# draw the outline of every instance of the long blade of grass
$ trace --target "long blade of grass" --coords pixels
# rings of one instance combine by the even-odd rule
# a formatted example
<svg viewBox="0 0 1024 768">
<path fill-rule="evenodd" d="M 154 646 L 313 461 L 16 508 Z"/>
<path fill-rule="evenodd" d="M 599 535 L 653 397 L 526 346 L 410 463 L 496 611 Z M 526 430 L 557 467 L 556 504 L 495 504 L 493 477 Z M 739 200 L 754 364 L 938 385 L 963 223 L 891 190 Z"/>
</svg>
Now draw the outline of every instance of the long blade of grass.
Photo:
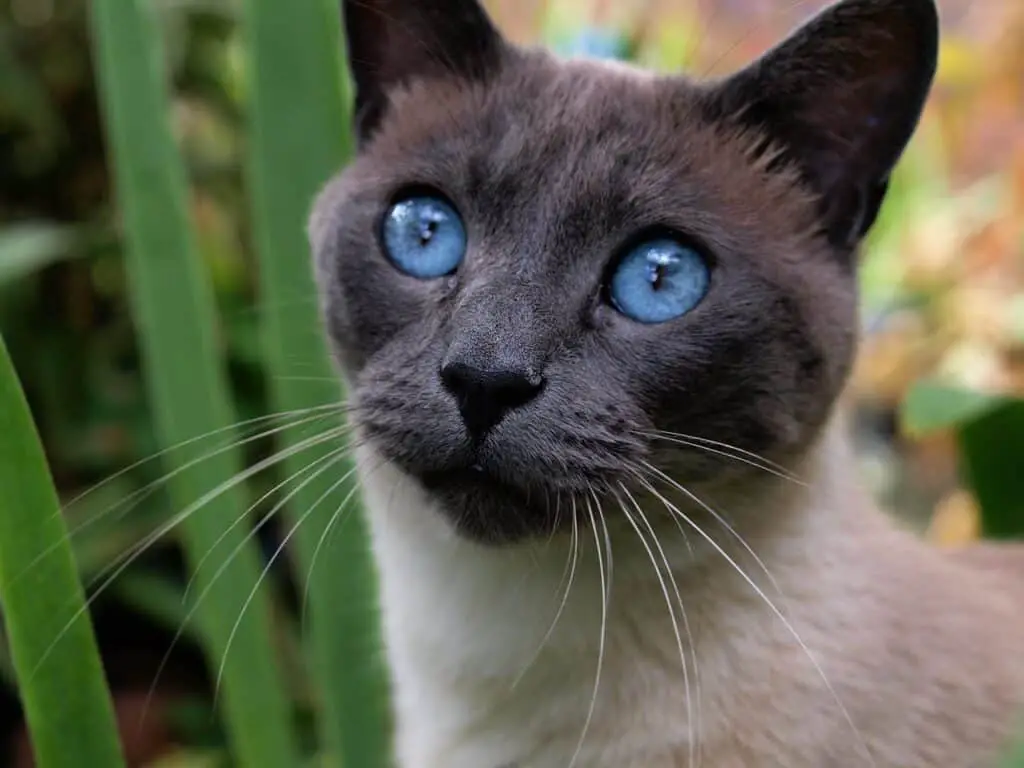
<svg viewBox="0 0 1024 768">
<path fill-rule="evenodd" d="M 313 195 L 348 158 L 353 144 L 349 126 L 349 90 L 343 67 L 344 52 L 339 7 L 335 0 L 289 3 L 246 0 L 243 19 L 248 33 L 250 149 L 249 164 L 254 224 L 262 278 L 263 332 L 269 360 L 275 408 L 302 408 L 338 400 L 340 386 L 330 366 L 320 332 L 304 230 Z M 327 750 L 341 757 L 342 765 L 366 768 L 388 764 L 386 680 L 379 650 L 376 584 L 361 510 L 345 509 L 339 522 L 328 532 L 337 504 L 324 504 L 303 523 L 297 534 L 300 587 L 309 579 L 310 639 L 316 680 L 322 685 L 321 735 Z M 297 522 L 333 481 L 351 470 L 348 461 L 328 476 L 320 478 L 289 506 L 291 515 Z M 332 497 L 352 498 L 354 480 L 339 484 Z M 326 533 L 331 545 L 316 553 Z M 304 453 L 303 461 L 318 458 Z"/>
<path fill-rule="evenodd" d="M 49 768 L 73 768 L 84 765 L 113 768 L 124 765 L 110 696 L 107 688 L 89 615 L 84 610 L 84 591 L 79 580 L 60 507 L 39 439 L 4 342 L 0 337 L 0 489 L 0 596 L 11 652 L 37 764 Z M 37 553 L 48 551 L 47 557 L 36 561 Z M 58 647 L 51 648 L 59 634 Z"/>
<path fill-rule="evenodd" d="M 203 274 L 187 212 L 184 167 L 173 140 L 169 122 L 169 96 L 151 4 L 142 0 L 94 0 L 92 8 L 98 75 L 124 225 L 133 309 L 139 329 L 149 392 L 158 434 L 164 445 L 176 445 L 233 423 L 232 410 L 214 336 L 215 316 L 209 286 Z M 225 666 L 220 700 L 236 763 L 247 768 L 280 768 L 299 764 L 291 710 L 273 651 L 269 598 L 265 592 L 248 607 L 228 652 L 230 631 L 261 571 L 256 548 L 248 544 L 214 582 L 211 569 L 196 566 L 213 547 L 223 556 L 241 546 L 249 526 L 232 526 L 247 506 L 239 489 L 224 493 L 191 515 L 181 526 L 185 548 L 200 590 L 209 589 L 197 615 L 212 670 Z M 234 450 L 211 457 L 169 481 L 169 493 L 181 510 L 240 471 L 241 459 Z M 199 447 L 176 452 L 167 462 L 179 468 L 198 456 Z"/>
</svg>

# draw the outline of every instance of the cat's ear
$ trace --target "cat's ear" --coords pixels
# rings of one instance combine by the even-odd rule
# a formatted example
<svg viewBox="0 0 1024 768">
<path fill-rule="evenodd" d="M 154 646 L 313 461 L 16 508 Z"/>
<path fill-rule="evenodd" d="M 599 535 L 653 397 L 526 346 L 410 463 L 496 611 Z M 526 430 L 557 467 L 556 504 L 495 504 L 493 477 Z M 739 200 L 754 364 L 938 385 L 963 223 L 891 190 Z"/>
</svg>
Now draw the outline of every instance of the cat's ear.
<svg viewBox="0 0 1024 768">
<path fill-rule="evenodd" d="M 795 162 L 806 180 L 822 198 L 822 222 L 832 242 L 838 247 L 853 248 L 872 226 L 886 192 L 889 176 L 916 128 L 935 74 L 938 45 L 938 18 L 934 0 L 844 0 L 820 13 L 782 43 L 749 67 L 713 87 L 711 105 L 717 117 L 734 117 L 759 130 L 790 160 Z"/>
<path fill-rule="evenodd" d="M 484 10 L 476 0 L 343 0 L 342 7 L 347 40 L 349 65 L 355 87 L 355 126 L 360 139 L 366 139 L 375 129 L 386 109 L 390 90 L 416 77 L 451 76 L 478 80 L 484 78 L 498 66 L 505 43 Z"/>
</svg>

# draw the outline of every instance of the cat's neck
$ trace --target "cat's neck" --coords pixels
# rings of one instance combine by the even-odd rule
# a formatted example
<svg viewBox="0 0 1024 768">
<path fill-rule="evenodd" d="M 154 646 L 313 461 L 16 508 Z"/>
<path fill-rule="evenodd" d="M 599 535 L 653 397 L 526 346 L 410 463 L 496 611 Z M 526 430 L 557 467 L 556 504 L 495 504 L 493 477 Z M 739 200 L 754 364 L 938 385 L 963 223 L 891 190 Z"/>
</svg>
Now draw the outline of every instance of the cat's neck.
<svg viewBox="0 0 1024 768">
<path fill-rule="evenodd" d="M 721 689 L 738 668 L 730 668 L 730 656 L 752 663 L 745 677 L 773 666 L 770 659 L 756 660 L 782 647 L 787 656 L 814 642 L 813 631 L 830 622 L 819 611 L 830 604 L 837 613 L 858 608 L 837 596 L 864 581 L 865 538 L 895 536 L 857 490 L 850 451 L 836 421 L 797 469 L 803 485 L 781 480 L 716 495 L 717 510 L 730 525 L 692 511 L 693 525 L 656 510 L 645 510 L 646 523 L 634 509 L 629 523 L 620 509 L 604 511 L 608 527 L 591 523 L 591 510 L 576 509 L 582 523 L 573 534 L 511 548 L 490 548 L 459 538 L 416 485 L 387 464 L 364 479 L 382 581 L 385 633 L 394 681 L 403 765 L 490 768 L 495 755 L 519 760 L 531 739 L 546 757 L 528 765 L 565 765 L 589 714 L 593 733 L 604 734 L 600 759 L 616 765 L 606 740 L 615 733 L 630 761 L 629 739 L 647 739 L 645 749 L 660 748 L 647 729 L 621 728 L 623 714 L 642 701 L 675 723 L 664 732 L 679 734 L 678 724 L 689 720 L 708 737 L 709 725 L 697 710 L 698 690 L 704 710 L 727 707 Z M 599 657 L 601 661 L 600 695 L 590 715 Z M 815 682 L 816 666 L 807 661 L 801 674 Z M 585 759 L 588 738 L 578 765 L 606 765 Z M 366 457 L 367 467 L 380 461 Z"/>
</svg>

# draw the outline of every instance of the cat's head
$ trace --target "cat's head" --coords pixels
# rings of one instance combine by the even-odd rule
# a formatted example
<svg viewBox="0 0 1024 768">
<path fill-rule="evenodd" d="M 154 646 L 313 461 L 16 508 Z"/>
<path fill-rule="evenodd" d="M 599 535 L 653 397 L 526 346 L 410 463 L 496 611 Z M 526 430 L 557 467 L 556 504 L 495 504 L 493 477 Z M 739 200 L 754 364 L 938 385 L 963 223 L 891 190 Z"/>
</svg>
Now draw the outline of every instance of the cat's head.
<svg viewBox="0 0 1024 768">
<path fill-rule="evenodd" d="M 938 26 L 933 0 L 846 0 L 823 12 L 747 69 L 721 81 L 701 82 L 520 48 L 504 40 L 475 0 L 349 0 L 343 4 L 356 97 L 357 157 L 318 198 L 310 228 L 328 333 L 356 406 L 354 418 L 376 451 L 422 483 L 465 534 L 495 543 L 549 532 L 571 500 L 633 486 L 658 463 L 694 482 L 749 468 L 721 445 L 778 459 L 799 455 L 825 423 L 850 370 L 857 338 L 856 250 L 879 210 L 890 173 L 916 126 L 935 72 Z"/>
</svg>

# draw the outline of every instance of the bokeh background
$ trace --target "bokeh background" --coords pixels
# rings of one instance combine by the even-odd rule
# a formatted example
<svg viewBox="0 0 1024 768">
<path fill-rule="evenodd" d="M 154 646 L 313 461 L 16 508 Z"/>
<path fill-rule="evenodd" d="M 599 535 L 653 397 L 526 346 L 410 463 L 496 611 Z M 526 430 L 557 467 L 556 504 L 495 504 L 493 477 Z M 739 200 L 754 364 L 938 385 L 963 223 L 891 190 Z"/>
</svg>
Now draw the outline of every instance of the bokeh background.
<svg viewBox="0 0 1024 768">
<path fill-rule="evenodd" d="M 1008 536 L 1024 530 L 1024 59 L 1024 3 L 1019 0 L 942 0 L 944 38 L 938 80 L 921 128 L 893 181 L 892 192 L 865 252 L 862 272 L 864 345 L 849 395 L 855 408 L 861 470 L 883 505 L 941 546 L 953 546 L 981 535 Z M 158 452 L 126 290 L 122 242 L 96 90 L 85 0 L 0 0 L 0 323 L 36 418 L 72 528 L 124 500 L 158 476 L 152 465 L 133 468 L 79 502 L 69 504 L 85 490 Z M 220 313 L 219 334 L 240 419 L 268 412 L 268 385 L 257 327 L 258 298 L 243 171 L 246 87 L 238 7 L 230 0 L 155 0 L 174 90 L 174 128 L 189 170 L 191 212 Z M 210 678 L 190 632 L 174 644 L 143 722 L 137 716 L 184 616 L 182 563 L 176 540 L 169 536 L 117 579 L 95 602 L 95 624 L 133 765 L 217 766 L 223 737 L 213 709 Z M 560 48 L 624 56 L 657 68 L 700 75 L 723 74 L 763 52 L 792 26 L 826 3 L 796 0 L 491 0 L 487 5 L 510 36 L 522 42 L 543 40 Z M 159 491 L 108 523 L 85 528 L 73 543 L 86 581 L 175 512 Z M 30 766 L 9 666 L 0 646 L 0 765 Z M 280 652 L 292 660 L 294 695 L 300 706 L 308 696 L 294 637 L 282 632 Z M 267 552 L 274 550 L 281 532 L 270 525 L 263 531 Z M 305 254 L 296 254 L 296 269 L 306 269 Z"/>
</svg>

